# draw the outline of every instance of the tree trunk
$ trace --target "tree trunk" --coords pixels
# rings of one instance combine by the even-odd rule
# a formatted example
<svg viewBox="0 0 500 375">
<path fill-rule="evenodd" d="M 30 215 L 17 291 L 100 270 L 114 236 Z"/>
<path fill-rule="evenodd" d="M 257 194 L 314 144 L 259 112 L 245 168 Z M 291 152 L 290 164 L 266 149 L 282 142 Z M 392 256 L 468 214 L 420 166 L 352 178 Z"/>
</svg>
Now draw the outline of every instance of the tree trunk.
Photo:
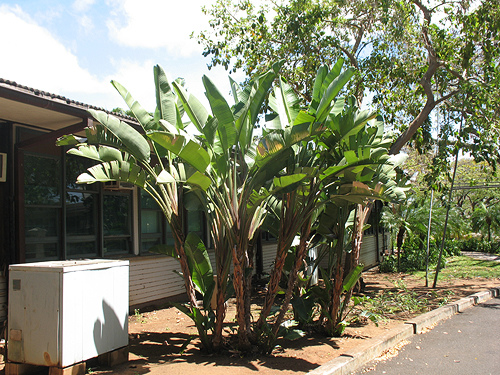
<svg viewBox="0 0 500 375">
<path fill-rule="evenodd" d="M 238 240 L 233 249 L 233 282 L 235 291 L 236 303 L 236 318 L 238 326 L 238 346 L 241 351 L 248 351 L 251 347 L 248 335 L 248 331 L 246 325 L 246 321 L 245 313 L 246 315 L 245 300 L 245 266 L 246 266 L 244 249 L 241 248 L 241 244 Z"/>
<path fill-rule="evenodd" d="M 264 303 L 256 326 L 257 332 L 260 332 L 270 312 L 275 300 L 289 248 L 297 231 L 295 225 L 291 224 L 294 222 L 293 213 L 291 208 L 294 192 L 286 194 L 282 203 L 280 231 L 278 237 L 277 252 L 273 268 L 271 272 Z"/>
<path fill-rule="evenodd" d="M 344 269 L 344 273 L 349 274 L 354 268 L 358 266 L 359 262 L 360 255 L 362 243 L 363 233 L 363 228 L 365 220 L 370 211 L 371 211 L 369 207 L 363 207 L 362 205 L 358 205 L 354 227 L 354 232 L 352 244 L 352 250 L 347 263 L 347 256 L 346 259 L 346 263 Z M 352 287 L 346 294 L 344 298 L 344 306 L 347 306 L 352 296 L 353 290 Z"/>
<path fill-rule="evenodd" d="M 289 307 L 295 284 L 296 283 L 299 271 L 303 264 L 304 259 L 307 253 L 309 236 L 310 236 L 311 226 L 311 220 L 310 218 L 304 222 L 301 230 L 299 247 L 297 250 L 294 266 L 290 272 L 288 280 L 287 288 L 282 306 L 279 314 L 272 328 L 272 333 L 274 339 L 277 336 L 280 326 Z"/>
</svg>

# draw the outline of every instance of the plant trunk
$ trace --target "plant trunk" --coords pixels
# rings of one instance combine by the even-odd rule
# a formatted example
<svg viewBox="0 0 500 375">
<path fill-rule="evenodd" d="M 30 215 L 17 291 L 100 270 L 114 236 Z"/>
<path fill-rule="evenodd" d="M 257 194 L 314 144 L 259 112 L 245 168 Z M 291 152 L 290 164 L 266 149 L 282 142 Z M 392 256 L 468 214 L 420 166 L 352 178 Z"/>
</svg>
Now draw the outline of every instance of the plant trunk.
<svg viewBox="0 0 500 375">
<path fill-rule="evenodd" d="M 370 211 L 370 207 L 363 207 L 362 205 L 358 205 L 354 227 L 353 239 L 352 244 L 352 250 L 350 256 L 347 258 L 346 256 L 346 263 L 344 269 L 344 274 L 349 274 L 354 268 L 358 266 L 359 262 L 360 255 L 363 236 L 363 228 L 365 219 Z M 353 288 L 351 288 L 344 297 L 344 306 L 347 306 L 352 296 L 353 292 Z M 338 320 L 336 323 L 339 324 Z"/>
<path fill-rule="evenodd" d="M 304 259 L 307 253 L 309 236 L 310 236 L 311 226 L 311 220 L 310 218 L 304 222 L 302 226 L 301 231 L 299 247 L 297 251 L 294 265 L 289 275 L 287 287 L 283 303 L 281 307 L 280 312 L 272 328 L 272 337 L 276 340 L 280 326 L 289 307 L 294 287 L 298 277 L 298 273 L 303 264 Z"/>
<path fill-rule="evenodd" d="M 229 269 L 231 257 L 227 247 L 220 243 L 224 244 L 223 238 L 218 240 L 219 244 L 216 249 L 216 276 L 217 274 L 216 282 L 217 286 L 216 299 L 216 317 L 214 331 L 213 346 L 216 351 L 220 350 L 222 343 L 224 321 L 226 313 L 226 307 L 225 303 Z"/>
<path fill-rule="evenodd" d="M 251 322 L 251 307 L 252 285 L 252 281 L 254 265 L 254 254 L 255 250 L 254 245 L 252 240 L 252 243 L 248 245 L 247 256 L 248 265 L 245 267 L 246 273 L 244 294 L 245 302 L 245 323 L 248 337 L 250 338 L 252 337 Z"/>
<path fill-rule="evenodd" d="M 347 212 L 342 213 L 343 211 L 347 211 L 347 207 L 339 207 L 339 221 L 337 225 L 337 231 L 336 236 L 337 240 L 335 246 L 335 256 L 333 286 L 332 293 L 330 297 L 328 310 L 329 318 L 327 321 L 326 328 L 327 333 L 333 336 L 335 332 L 338 323 L 337 319 L 341 301 L 340 299 L 342 291 L 343 279 L 344 275 L 343 262 L 344 247 L 345 225 L 347 218 Z"/>
<path fill-rule="evenodd" d="M 397 236 L 397 249 L 398 253 L 397 258 L 397 271 L 400 272 L 400 259 L 401 253 L 404 237 L 406 230 L 404 226 L 401 226 L 399 229 Z"/>
<path fill-rule="evenodd" d="M 248 351 L 251 347 L 248 335 L 248 330 L 246 326 L 247 321 L 245 315 L 246 315 L 245 290 L 245 274 L 244 274 L 246 266 L 244 250 L 238 240 L 236 245 L 234 246 L 232 254 L 233 254 L 233 264 L 234 268 L 233 273 L 233 282 L 235 291 L 236 303 L 236 318 L 238 326 L 238 346 L 241 351 Z"/>
<path fill-rule="evenodd" d="M 290 208 L 293 193 L 289 193 L 284 197 L 281 212 L 281 220 L 280 229 L 278 237 L 277 252 L 273 268 L 271 272 L 266 294 L 264 302 L 256 327 L 257 332 L 261 332 L 262 327 L 270 313 L 272 307 L 274 303 L 277 293 L 288 251 L 293 241 L 296 231 L 295 225 L 290 224 L 294 222 L 293 213 Z"/>
</svg>

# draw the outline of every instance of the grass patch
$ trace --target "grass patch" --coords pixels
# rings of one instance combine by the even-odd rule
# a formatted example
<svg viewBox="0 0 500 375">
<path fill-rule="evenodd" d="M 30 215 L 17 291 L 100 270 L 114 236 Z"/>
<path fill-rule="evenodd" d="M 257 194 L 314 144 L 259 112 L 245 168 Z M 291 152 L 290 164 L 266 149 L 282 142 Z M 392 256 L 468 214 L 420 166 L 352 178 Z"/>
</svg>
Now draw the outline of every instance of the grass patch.
<svg viewBox="0 0 500 375">
<path fill-rule="evenodd" d="M 447 258 L 445 267 L 440 270 L 439 276 L 438 280 L 462 279 L 485 278 L 500 278 L 500 262 L 481 260 L 475 259 L 465 256 L 455 256 L 453 257 Z M 414 277 L 425 278 L 425 272 L 423 271 L 413 272 Z M 430 274 L 434 275 L 436 269 L 432 269 Z"/>
</svg>

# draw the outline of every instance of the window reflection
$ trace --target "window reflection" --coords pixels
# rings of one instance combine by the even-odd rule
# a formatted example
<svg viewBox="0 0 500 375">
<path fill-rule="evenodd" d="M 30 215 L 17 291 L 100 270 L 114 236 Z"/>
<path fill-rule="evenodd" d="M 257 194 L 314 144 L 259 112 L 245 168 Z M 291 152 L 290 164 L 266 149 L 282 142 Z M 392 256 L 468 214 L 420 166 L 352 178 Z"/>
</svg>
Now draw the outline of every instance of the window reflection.
<svg viewBox="0 0 500 375">
<path fill-rule="evenodd" d="M 60 197 L 61 193 L 60 188 L 61 165 L 59 160 L 53 158 L 37 155 L 26 154 L 24 160 L 24 175 L 25 205 L 56 205 L 60 204 Z"/>
</svg>

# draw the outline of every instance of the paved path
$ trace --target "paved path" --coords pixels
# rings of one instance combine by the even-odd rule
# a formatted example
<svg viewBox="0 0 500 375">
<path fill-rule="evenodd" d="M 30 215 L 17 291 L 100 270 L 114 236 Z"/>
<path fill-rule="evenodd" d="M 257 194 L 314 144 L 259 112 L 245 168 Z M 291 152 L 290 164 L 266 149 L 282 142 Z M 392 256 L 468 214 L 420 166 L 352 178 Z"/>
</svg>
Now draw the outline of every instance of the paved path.
<svg viewBox="0 0 500 375">
<path fill-rule="evenodd" d="M 500 256 L 495 254 L 483 253 L 479 252 L 463 251 L 462 254 L 463 255 L 477 259 L 482 260 L 487 260 L 500 262 Z"/>
<path fill-rule="evenodd" d="M 397 356 L 382 362 L 374 361 L 360 369 L 354 374 L 385 374 L 389 375 L 428 374 L 451 375 L 492 374 L 500 374 L 500 298 L 496 297 L 476 306 L 470 308 L 440 323 L 432 330 L 424 334 L 413 336 L 407 341 L 411 342 L 403 347 Z"/>
</svg>

